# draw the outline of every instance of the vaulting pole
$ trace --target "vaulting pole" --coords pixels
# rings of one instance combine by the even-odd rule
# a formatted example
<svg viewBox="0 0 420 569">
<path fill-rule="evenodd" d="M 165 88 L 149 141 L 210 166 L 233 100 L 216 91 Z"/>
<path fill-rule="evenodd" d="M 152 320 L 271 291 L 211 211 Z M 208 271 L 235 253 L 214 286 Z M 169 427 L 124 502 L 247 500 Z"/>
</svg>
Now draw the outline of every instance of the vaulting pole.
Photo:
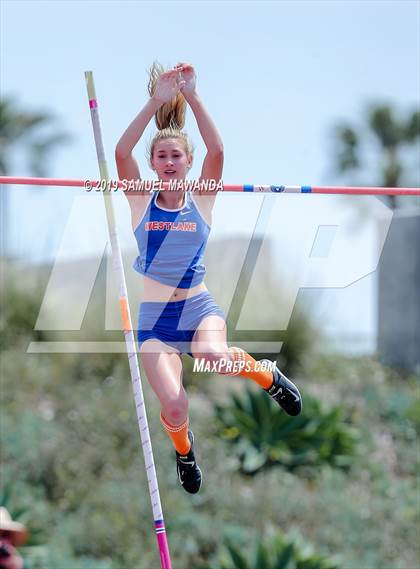
<svg viewBox="0 0 420 569">
<path fill-rule="evenodd" d="M 112 194 L 104 192 L 104 198 L 110 238 L 112 251 L 112 256 L 114 268 L 117 275 L 119 287 L 119 298 L 122 321 L 127 350 L 137 414 L 148 482 L 149 491 L 151 500 L 156 534 L 162 569 L 172 569 L 161 504 L 147 418 L 137 357 L 135 339 L 132 327 L 125 276 L 114 213 L 112 201 Z M 109 179 L 103 144 L 96 96 L 92 72 L 88 71 L 85 75 L 97 155 L 101 179 L 105 181 Z"/>
</svg>

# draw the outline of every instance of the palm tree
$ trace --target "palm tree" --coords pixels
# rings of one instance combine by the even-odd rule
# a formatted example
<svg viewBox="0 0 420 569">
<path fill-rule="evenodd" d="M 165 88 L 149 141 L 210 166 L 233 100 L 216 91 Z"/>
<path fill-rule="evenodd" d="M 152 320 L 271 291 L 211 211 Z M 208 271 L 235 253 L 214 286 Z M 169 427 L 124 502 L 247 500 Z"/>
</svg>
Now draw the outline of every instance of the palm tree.
<svg viewBox="0 0 420 569">
<path fill-rule="evenodd" d="M 414 372 L 418 363 L 416 345 L 419 333 L 418 322 L 415 318 L 397 316 L 409 313 L 414 316 L 419 307 L 418 292 L 418 257 L 416 237 L 412 238 L 412 234 L 417 235 L 420 219 L 418 215 L 394 216 L 393 225 L 381 254 L 381 261 L 378 268 L 377 349 L 381 360 L 387 365 L 395 366 L 403 370 Z M 366 172 L 374 172 L 378 185 L 391 187 L 420 185 L 420 109 L 409 112 L 401 118 L 391 106 L 377 105 L 369 108 L 367 113 L 365 127 L 359 130 L 345 123 L 336 127 L 336 148 L 335 167 L 339 174 L 360 172 L 362 176 L 366 176 Z M 382 196 L 382 200 L 393 209 L 410 204 L 418 205 L 419 197 L 399 196 Z M 407 299 L 412 299 L 410 311 L 407 307 Z M 374 154 L 369 151 L 373 148 L 368 142 L 373 142 Z M 409 157 L 413 157 L 413 163 L 408 162 Z"/>
<path fill-rule="evenodd" d="M 58 130 L 55 124 L 55 117 L 49 113 L 41 112 L 28 112 L 18 107 L 14 99 L 7 97 L 0 101 L 0 175 L 11 175 L 12 158 L 17 150 L 23 150 L 26 155 L 26 160 L 30 174 L 36 176 L 45 176 L 47 172 L 48 157 L 52 150 L 60 145 L 69 141 L 69 135 Z M 8 187 L 2 186 L 0 193 L 1 220 L 2 224 L 1 250 L 4 255 L 9 254 L 9 218 L 10 214 L 8 200 Z"/>
<path fill-rule="evenodd" d="M 418 186 L 420 174 L 418 154 L 418 146 L 420 139 L 420 110 L 409 112 L 405 118 L 398 118 L 394 109 L 388 105 L 374 105 L 368 108 L 366 119 L 366 127 L 361 130 L 348 124 L 339 124 L 335 129 L 335 140 L 336 146 L 335 167 L 337 174 L 353 173 L 364 170 L 367 165 L 361 158 L 362 147 L 366 155 L 369 150 L 369 138 L 374 144 L 378 167 L 378 179 L 377 186 L 396 187 L 406 183 Z M 410 179 L 402 158 L 403 151 L 417 150 L 414 176 Z M 398 201 L 395 196 L 386 196 L 386 202 L 393 209 L 397 208 L 402 201 Z M 405 197 L 400 199 L 406 201 Z"/>
</svg>

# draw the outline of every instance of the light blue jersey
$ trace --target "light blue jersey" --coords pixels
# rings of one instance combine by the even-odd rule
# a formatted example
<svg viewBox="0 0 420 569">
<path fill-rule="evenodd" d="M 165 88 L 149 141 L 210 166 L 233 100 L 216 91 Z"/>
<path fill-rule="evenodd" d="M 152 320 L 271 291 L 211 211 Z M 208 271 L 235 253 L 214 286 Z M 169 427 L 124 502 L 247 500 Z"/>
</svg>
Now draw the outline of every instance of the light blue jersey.
<svg viewBox="0 0 420 569">
<path fill-rule="evenodd" d="M 210 227 L 200 213 L 191 192 L 185 192 L 184 204 L 180 209 L 170 210 L 156 204 L 159 192 L 156 192 L 150 201 L 143 217 L 134 232 L 139 250 L 139 254 L 133 265 L 134 269 L 143 275 L 167 285 L 177 288 L 191 288 L 201 283 L 204 279 L 205 269 L 203 258 L 210 231 Z"/>
</svg>

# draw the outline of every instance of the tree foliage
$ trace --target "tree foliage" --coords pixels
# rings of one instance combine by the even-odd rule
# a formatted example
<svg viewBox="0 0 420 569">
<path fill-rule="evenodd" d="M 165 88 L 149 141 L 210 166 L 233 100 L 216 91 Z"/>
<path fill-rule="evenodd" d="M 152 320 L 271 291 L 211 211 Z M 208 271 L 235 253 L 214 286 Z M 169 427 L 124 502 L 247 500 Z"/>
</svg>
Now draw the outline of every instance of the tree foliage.
<svg viewBox="0 0 420 569">
<path fill-rule="evenodd" d="M 374 169 L 374 173 L 377 177 L 376 185 L 388 187 L 397 187 L 404 184 L 411 173 L 409 168 L 404 161 L 404 155 L 406 151 L 412 149 L 417 151 L 415 162 L 416 165 L 411 182 L 414 185 L 420 185 L 419 175 L 420 169 L 418 154 L 420 138 L 420 110 L 414 110 L 409 112 L 403 117 L 398 116 L 396 109 L 390 105 L 376 104 L 368 108 L 361 127 L 347 122 L 335 126 L 335 168 L 339 175 L 361 172 L 365 172 L 368 167 L 367 160 L 369 153 L 369 147 L 373 147 L 376 156 Z M 384 196 L 390 206 L 394 208 L 398 206 L 399 202 L 396 196 Z"/>
</svg>

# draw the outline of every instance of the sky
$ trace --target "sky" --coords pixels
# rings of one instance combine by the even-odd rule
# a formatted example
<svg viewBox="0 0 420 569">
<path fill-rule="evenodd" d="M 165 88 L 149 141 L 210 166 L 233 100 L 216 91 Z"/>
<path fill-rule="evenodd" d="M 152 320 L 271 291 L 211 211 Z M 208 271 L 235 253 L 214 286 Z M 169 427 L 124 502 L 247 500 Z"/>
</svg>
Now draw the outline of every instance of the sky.
<svg viewBox="0 0 420 569">
<path fill-rule="evenodd" d="M 92 69 L 96 86 L 104 142 L 111 178 L 115 178 L 114 148 L 119 137 L 147 100 L 147 69 L 155 59 L 170 67 L 183 60 L 193 63 L 197 74 L 197 89 L 221 134 L 225 150 L 224 183 L 329 185 L 346 181 L 337 177 L 333 165 L 333 126 L 342 122 L 359 124 L 369 103 L 392 103 L 404 113 L 414 109 L 420 102 L 420 3 L 415 1 L 348 1 L 212 2 L 64 1 L 57 2 L 5 0 L 1 1 L 1 96 L 13 96 L 22 109 L 55 114 L 58 126 L 72 136 L 72 142 L 52 153 L 48 169 L 49 177 L 97 179 L 98 169 L 83 72 Z M 331 333 L 374 334 L 376 318 L 375 303 L 378 216 L 382 215 L 376 198 L 360 198 L 351 204 L 346 198 L 279 196 L 281 214 L 271 219 L 267 234 L 286 255 L 291 243 L 283 232 L 280 240 L 278 220 L 303 229 L 319 217 L 321 225 L 351 227 L 347 240 L 366 238 L 364 266 L 369 270 L 346 286 L 325 288 L 322 299 Z M 29 189 L 15 187 L 11 193 L 12 246 L 15 254 L 32 263 L 57 259 L 71 213 L 81 200 L 96 200 L 93 209 L 103 207 L 99 196 L 87 196 L 77 189 Z M 236 235 L 251 236 L 262 196 L 218 196 L 212 239 Z M 125 197 L 118 195 L 115 200 L 123 248 L 134 247 Z M 205 151 L 191 111 L 185 124 L 196 148 L 191 178 L 198 177 Z M 144 178 L 153 178 L 145 158 L 146 143 L 155 130 L 151 123 L 135 152 Z M 92 241 L 74 238 L 74 249 L 67 252 L 70 258 L 92 254 Z M 11 175 L 29 175 L 22 153 L 15 153 Z M 277 276 L 290 278 L 298 269 L 291 263 L 272 266 Z M 80 227 L 86 229 L 90 222 L 91 205 L 77 209 Z M 372 171 L 371 185 L 379 183 Z"/>
</svg>

